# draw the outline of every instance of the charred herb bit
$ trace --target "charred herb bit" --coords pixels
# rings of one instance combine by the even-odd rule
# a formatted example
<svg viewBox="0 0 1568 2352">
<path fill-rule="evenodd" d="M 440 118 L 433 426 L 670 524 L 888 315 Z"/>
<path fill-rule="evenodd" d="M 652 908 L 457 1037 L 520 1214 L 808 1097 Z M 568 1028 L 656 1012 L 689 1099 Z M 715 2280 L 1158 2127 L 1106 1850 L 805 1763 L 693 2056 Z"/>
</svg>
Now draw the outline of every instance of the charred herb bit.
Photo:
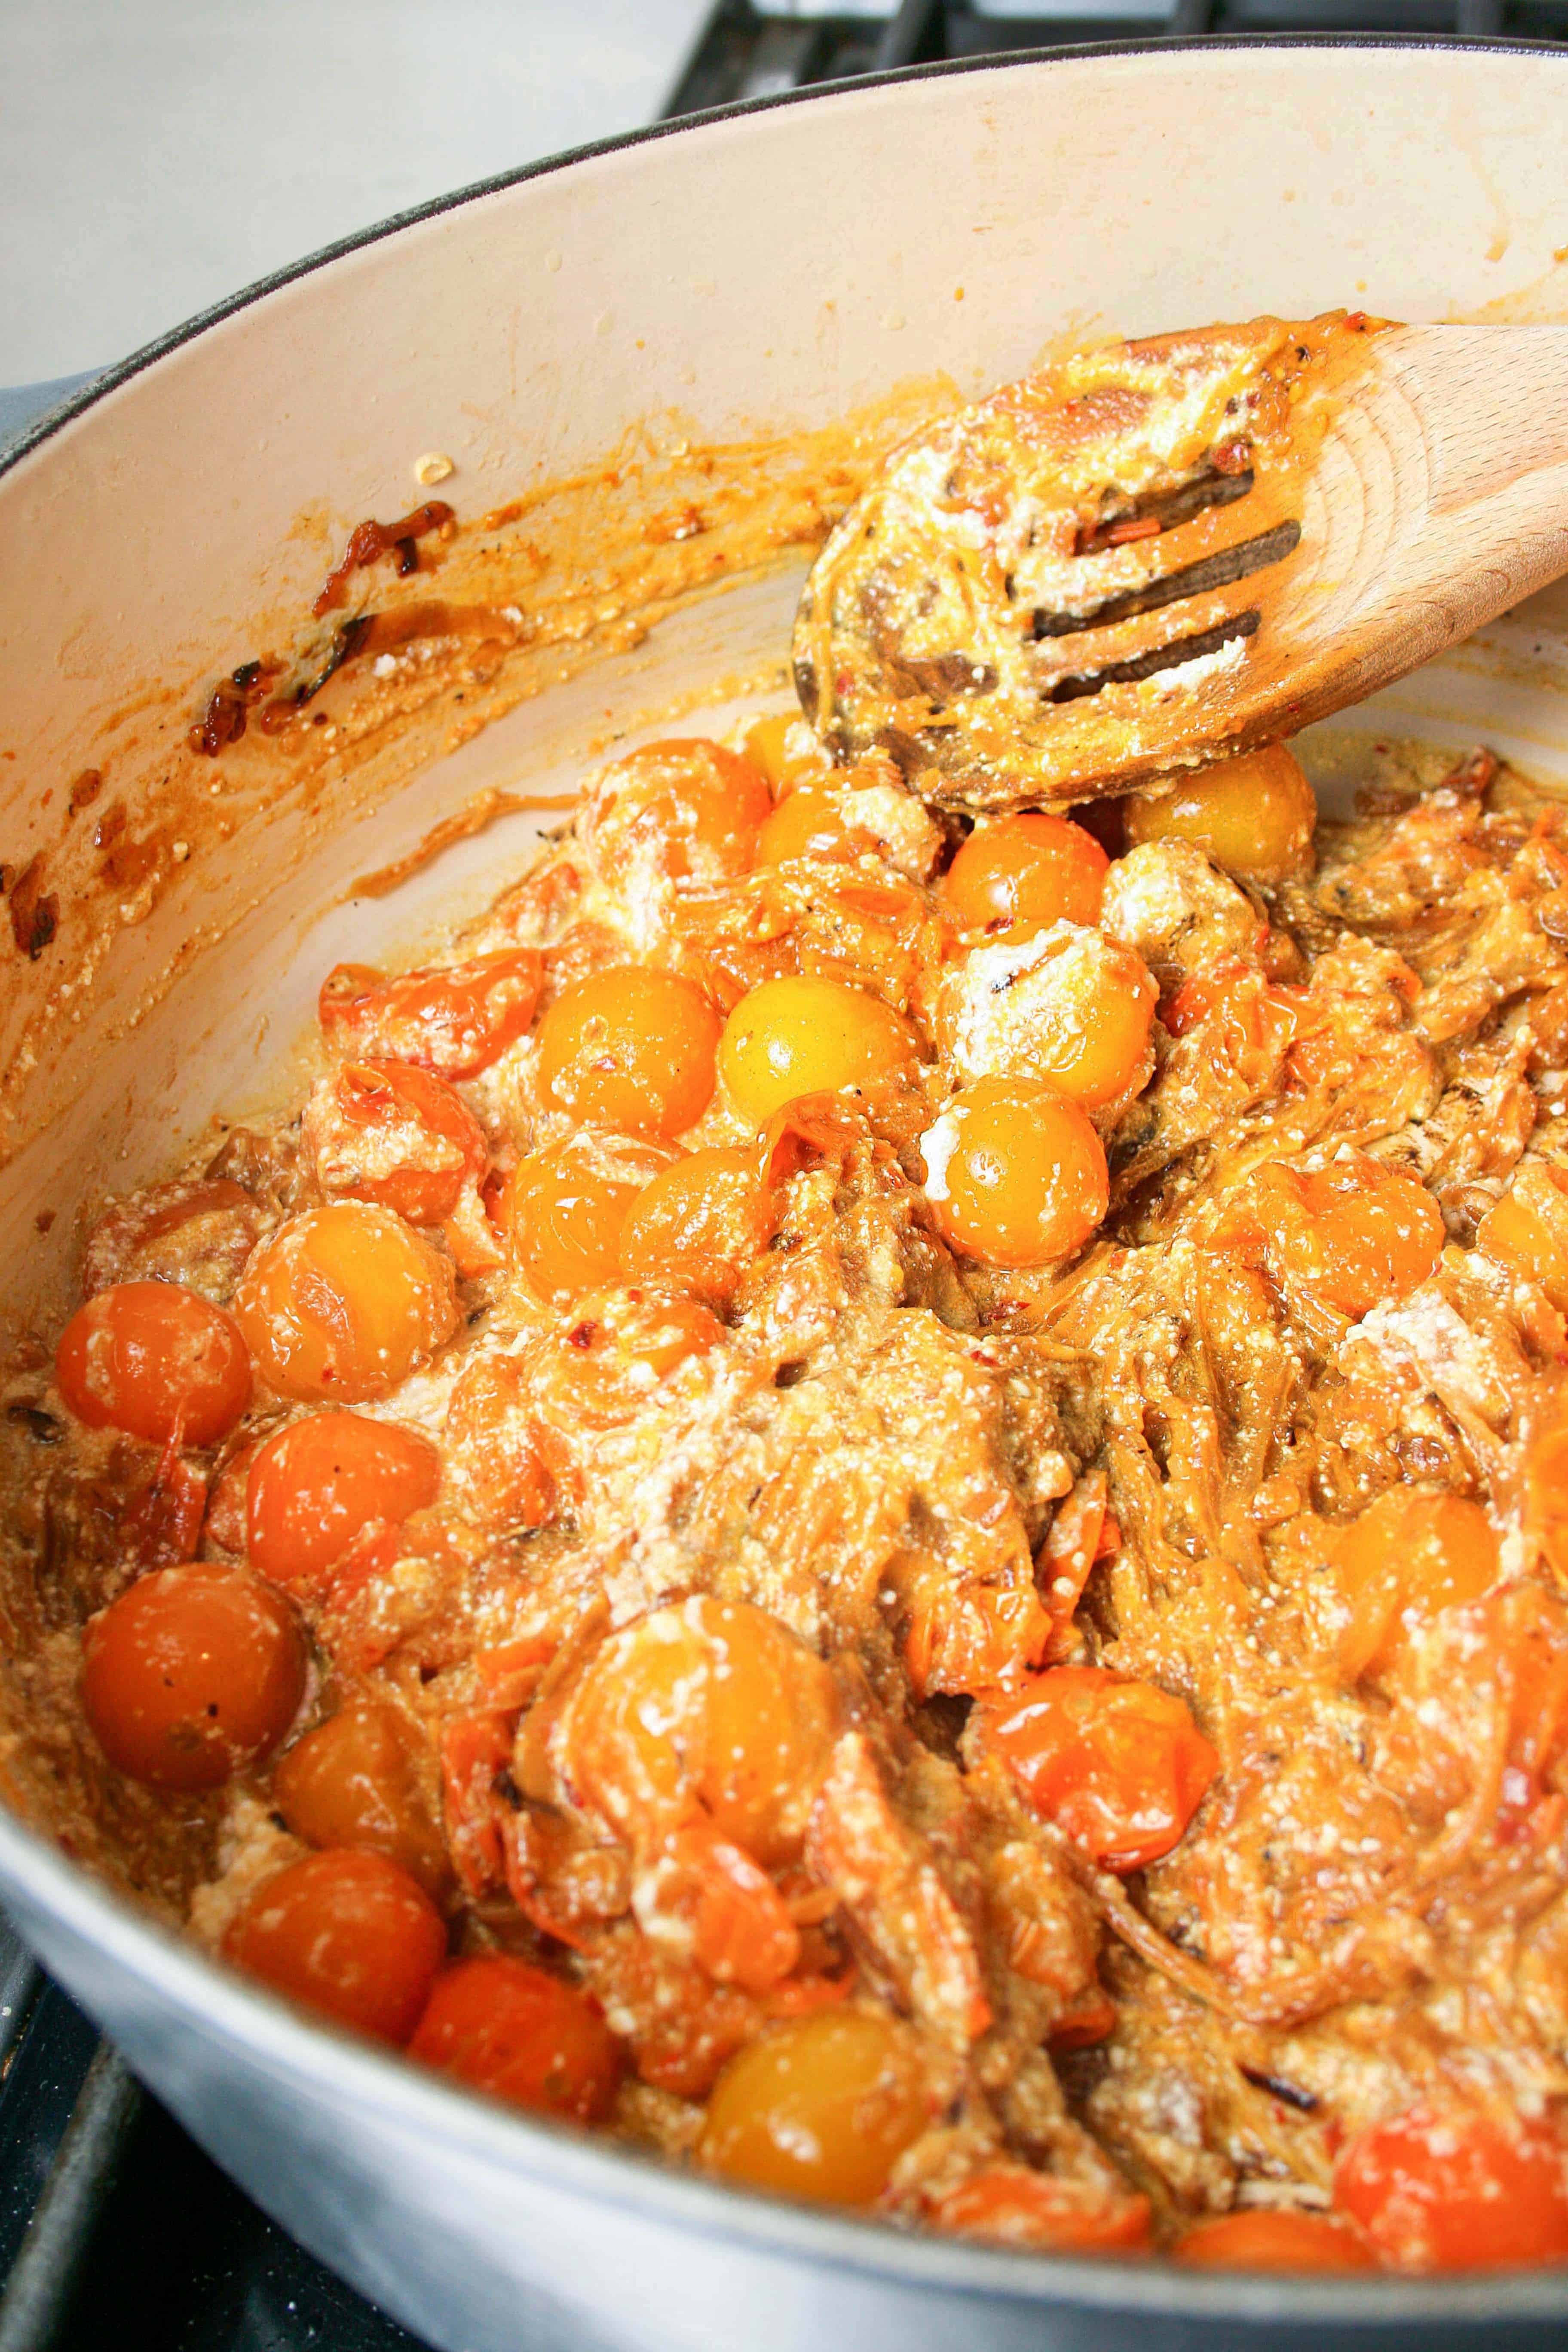
<svg viewBox="0 0 1568 2352">
<path fill-rule="evenodd" d="M 1321 2103 L 1316 2095 L 1260 2069 L 1241 2065 L 1240 2072 L 1250 2084 L 1300 2113 L 1310 2114 L 1316 2112 Z"/>
<path fill-rule="evenodd" d="M 350 535 L 343 556 L 329 574 L 311 609 L 318 619 L 344 603 L 348 581 L 354 571 L 371 566 L 385 553 L 396 552 L 400 577 L 418 569 L 416 541 L 455 520 L 454 510 L 447 502 L 431 499 L 394 522 L 384 525 L 371 519 L 357 525 Z"/>
<path fill-rule="evenodd" d="M 17 1401 L 6 1405 L 5 1417 L 8 1422 L 26 1430 L 34 1442 L 46 1446 L 57 1445 L 62 1442 L 64 1433 L 61 1424 L 40 1406 L 26 1401 Z"/>
<path fill-rule="evenodd" d="M 58 898 L 43 892 L 44 859 L 40 852 L 28 862 L 11 886 L 9 898 L 10 924 L 17 949 L 35 961 L 57 935 L 58 925 Z"/>
<path fill-rule="evenodd" d="M 371 626 L 374 615 L 366 614 L 350 620 L 335 632 L 325 663 L 316 674 L 302 682 L 285 698 L 269 706 L 267 719 L 270 720 L 272 712 L 278 713 L 277 725 L 292 710 L 302 709 L 309 704 L 334 675 L 356 652 Z"/>
</svg>

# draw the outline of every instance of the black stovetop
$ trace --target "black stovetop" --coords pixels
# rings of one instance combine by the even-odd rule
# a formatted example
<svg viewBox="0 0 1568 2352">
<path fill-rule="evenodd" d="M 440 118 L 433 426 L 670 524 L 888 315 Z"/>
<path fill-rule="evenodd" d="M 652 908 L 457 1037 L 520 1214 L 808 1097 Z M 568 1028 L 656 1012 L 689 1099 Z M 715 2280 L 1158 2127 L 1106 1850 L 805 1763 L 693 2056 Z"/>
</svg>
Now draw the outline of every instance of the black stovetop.
<svg viewBox="0 0 1568 2352">
<path fill-rule="evenodd" d="M 126 2335 L 129 2314 L 149 2352 L 421 2352 L 414 2339 L 326 2272 L 261 2213 L 131 2079 L 83 2015 L 36 1968 L 0 1926 L 0 2352 L 94 2352 Z M 931 60 L 1089 41 L 1182 35 L 1363 31 L 1568 40 L 1568 0 L 1145 0 L 1145 14 L 1125 15 L 1113 0 L 1061 0 L 1068 14 L 988 16 L 983 0 L 902 0 L 884 20 L 847 14 L 804 16 L 742 0 L 720 0 L 666 110 L 668 116 L 851 75 Z"/>
</svg>

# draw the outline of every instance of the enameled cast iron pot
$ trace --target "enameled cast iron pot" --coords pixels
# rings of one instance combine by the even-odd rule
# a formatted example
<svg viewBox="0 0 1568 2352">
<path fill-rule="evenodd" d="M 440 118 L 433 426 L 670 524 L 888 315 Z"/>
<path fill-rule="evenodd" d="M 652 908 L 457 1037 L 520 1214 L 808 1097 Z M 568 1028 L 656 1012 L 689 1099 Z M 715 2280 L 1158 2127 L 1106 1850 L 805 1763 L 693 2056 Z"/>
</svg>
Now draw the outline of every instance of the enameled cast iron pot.
<svg viewBox="0 0 1568 2352">
<path fill-rule="evenodd" d="M 489 785 L 569 785 L 617 709 L 648 712 L 784 646 L 799 562 L 688 607 L 632 643 L 405 775 L 384 746 L 371 789 L 269 790 L 266 764 L 181 763 L 177 751 L 202 688 L 305 609 L 344 528 L 415 504 L 414 460 L 442 451 L 460 518 L 604 459 L 650 414 L 710 444 L 805 431 L 938 369 L 967 394 L 1025 369 L 1056 336 L 1356 305 L 1401 319 L 1568 317 L 1568 54 L 1502 47 L 1335 42 L 1149 47 L 901 76 L 630 139 L 432 206 L 257 289 L 132 361 L 20 446 L 0 482 L 0 853 L 15 875 L 42 847 L 54 912 L 0 968 L 0 1210 L 6 1307 L 47 1316 L 63 1303 L 72 1213 L 86 1194 L 157 1173 L 213 1106 L 256 1091 L 331 960 L 415 945 L 438 901 L 477 905 L 516 862 L 537 819 L 512 814 L 385 899 L 344 890 Z M 1005 2255 L 733 2194 L 487 2105 L 303 2019 L 215 1968 L 8 1812 L 0 1814 L 0 1895 L 39 1954 L 200 2141 L 288 2229 L 407 2326 L 452 2352 L 734 2346 L 754 2352 L 919 2352 L 1312 2342 L 1547 2342 L 1568 2322 L 1568 2272 L 1428 2283 L 1248 2280 Z M 1345 724 L 1498 746 L 1539 772 L 1568 776 L 1568 605 L 1549 594 Z M 100 844 L 89 891 L 84 830 L 118 801 L 148 855 L 116 866 Z M 94 803 L 67 815 L 70 783 L 92 770 Z M 1329 775 L 1337 739 L 1321 730 L 1310 758 Z"/>
</svg>

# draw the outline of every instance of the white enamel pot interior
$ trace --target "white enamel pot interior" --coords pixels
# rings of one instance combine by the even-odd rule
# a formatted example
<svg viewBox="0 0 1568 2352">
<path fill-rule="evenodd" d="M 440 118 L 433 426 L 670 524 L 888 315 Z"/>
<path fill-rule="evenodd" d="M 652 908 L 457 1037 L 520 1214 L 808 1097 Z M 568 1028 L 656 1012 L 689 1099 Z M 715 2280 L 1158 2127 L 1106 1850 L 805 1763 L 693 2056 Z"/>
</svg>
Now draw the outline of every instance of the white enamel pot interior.
<svg viewBox="0 0 1568 2352">
<path fill-rule="evenodd" d="M 912 76 L 722 117 L 611 147 L 451 201 L 247 295 L 141 360 L 20 448 L 0 482 L 0 856 L 14 873 L 38 851 L 58 883 L 58 935 L 30 959 L 5 943 L 0 1052 L 4 1306 L 23 1322 L 60 1304 L 79 1202 L 164 1168 L 213 1108 L 264 1096 L 331 961 L 405 951 L 449 904 L 477 906 L 519 862 L 536 819 L 492 824 L 388 898 L 342 898 L 351 877 L 398 856 L 481 788 L 568 789 L 620 713 L 646 714 L 784 649 L 798 562 L 692 606 L 408 774 L 390 756 L 369 793 L 276 790 L 254 741 L 241 768 L 193 761 L 181 746 L 205 682 L 260 649 L 305 610 L 348 526 L 414 505 L 413 460 L 441 450 L 457 467 L 443 490 L 465 520 L 612 454 L 643 418 L 711 444 L 805 431 L 933 371 L 967 394 L 1021 371 L 1058 336 L 1354 305 L 1403 319 L 1568 317 L 1568 54 L 1499 48 L 1312 43 L 1142 47 Z M 1435 2332 L 1543 2343 L 1568 2317 L 1563 2273 L 1437 2283 L 1255 2281 L 1009 2256 L 742 2198 L 500 2111 L 310 2023 L 224 1975 L 9 1814 L 0 1817 L 0 1893 L 43 1959 L 109 2031 L 149 2084 L 266 2208 L 387 2310 L 443 2347 L 687 2347 L 1167 2346 L 1285 2337 L 1427 2345 Z M 1493 743 L 1540 773 L 1568 777 L 1562 602 L 1549 594 L 1342 727 Z M 153 878 L 89 889 L 90 811 L 68 817 L 68 786 L 94 768 L 136 832 L 208 789 L 215 814 Z M 1341 767 L 1329 730 L 1308 750 L 1326 775 Z"/>
</svg>

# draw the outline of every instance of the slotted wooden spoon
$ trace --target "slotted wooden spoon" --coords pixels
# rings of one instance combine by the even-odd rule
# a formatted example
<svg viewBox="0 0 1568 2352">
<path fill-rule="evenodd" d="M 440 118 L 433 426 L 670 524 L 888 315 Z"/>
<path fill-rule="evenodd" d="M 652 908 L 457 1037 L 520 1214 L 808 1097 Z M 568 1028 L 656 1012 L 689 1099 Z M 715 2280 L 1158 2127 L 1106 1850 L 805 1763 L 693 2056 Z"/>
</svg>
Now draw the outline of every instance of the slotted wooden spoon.
<svg viewBox="0 0 1568 2352">
<path fill-rule="evenodd" d="M 840 755 L 885 748 L 929 801 L 978 811 L 1105 795 L 1296 730 L 1404 674 L 1568 568 L 1568 327 L 1391 326 L 1352 312 L 1300 323 L 1265 319 L 1079 352 L 945 420 L 898 450 L 830 536 L 809 576 L 795 630 L 796 685 L 808 719 Z"/>
</svg>

